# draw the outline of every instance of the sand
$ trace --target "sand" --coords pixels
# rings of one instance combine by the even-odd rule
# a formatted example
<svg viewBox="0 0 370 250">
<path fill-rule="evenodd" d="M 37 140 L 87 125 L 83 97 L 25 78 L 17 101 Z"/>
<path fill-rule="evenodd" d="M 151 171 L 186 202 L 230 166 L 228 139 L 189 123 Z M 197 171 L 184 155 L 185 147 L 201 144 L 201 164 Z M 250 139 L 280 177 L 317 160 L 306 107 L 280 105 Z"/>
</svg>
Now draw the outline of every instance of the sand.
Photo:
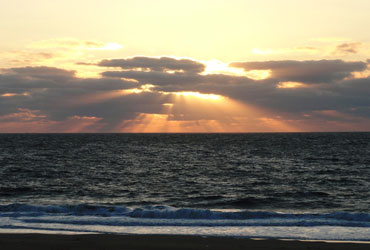
<svg viewBox="0 0 370 250">
<path fill-rule="evenodd" d="M 3 250 L 64 250 L 76 249 L 81 250 L 130 250 L 153 249 L 170 249 L 174 250 L 179 249 L 212 249 L 216 250 L 221 249 L 229 250 L 238 249 L 249 249 L 258 250 L 267 249 L 272 250 L 277 249 L 281 250 L 318 249 L 328 250 L 343 249 L 349 250 L 356 249 L 370 249 L 370 244 L 346 243 L 307 242 L 297 241 L 267 240 L 261 240 L 243 239 L 223 237 L 176 236 L 156 235 L 121 235 L 101 234 L 79 235 L 60 235 L 38 234 L 0 234 L 0 249 Z"/>
</svg>

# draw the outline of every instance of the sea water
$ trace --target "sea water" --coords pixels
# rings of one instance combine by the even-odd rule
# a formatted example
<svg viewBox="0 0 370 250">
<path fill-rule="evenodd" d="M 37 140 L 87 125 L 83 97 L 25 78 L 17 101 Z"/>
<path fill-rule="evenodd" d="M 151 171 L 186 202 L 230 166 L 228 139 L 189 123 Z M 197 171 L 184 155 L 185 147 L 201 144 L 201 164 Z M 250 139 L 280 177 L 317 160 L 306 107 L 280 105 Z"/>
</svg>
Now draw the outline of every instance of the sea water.
<svg viewBox="0 0 370 250">
<path fill-rule="evenodd" d="M 370 133 L 252 133 L 248 134 L 0 134 L 0 232 L 87 233 L 122 233 L 211 235 L 264 238 L 323 240 L 345 240 L 370 241 Z"/>
</svg>

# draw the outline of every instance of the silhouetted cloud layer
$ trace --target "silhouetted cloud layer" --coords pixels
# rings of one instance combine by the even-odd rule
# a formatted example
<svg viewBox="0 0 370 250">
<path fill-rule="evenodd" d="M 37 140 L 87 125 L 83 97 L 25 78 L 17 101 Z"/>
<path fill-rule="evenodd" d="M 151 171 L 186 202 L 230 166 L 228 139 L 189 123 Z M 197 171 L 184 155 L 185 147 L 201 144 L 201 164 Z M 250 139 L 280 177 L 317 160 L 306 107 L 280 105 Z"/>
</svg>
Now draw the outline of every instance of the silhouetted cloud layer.
<svg viewBox="0 0 370 250">
<path fill-rule="evenodd" d="M 98 65 L 108 67 L 120 67 L 123 69 L 137 69 L 157 71 L 161 71 L 174 70 L 187 72 L 198 73 L 204 71 L 205 67 L 202 63 L 187 59 L 178 59 L 167 57 L 154 58 L 148 57 L 135 57 L 127 59 L 117 59 L 105 60 L 101 61 Z"/>
<path fill-rule="evenodd" d="M 307 83 L 327 83 L 336 80 L 341 80 L 349 76 L 352 72 L 359 71 L 363 71 L 368 66 L 363 62 L 345 62 L 341 60 L 331 60 L 309 61 L 297 61 L 290 60 L 286 61 L 276 61 L 254 62 L 239 62 L 231 63 L 230 66 L 243 68 L 246 70 L 272 70 L 272 77 L 284 81 L 295 81 Z"/>
<path fill-rule="evenodd" d="M 105 102 L 105 99 L 99 99 L 99 96 L 104 96 L 112 92 L 112 96 L 117 91 L 138 87 L 138 83 L 111 78 L 89 78 L 85 79 L 76 77 L 73 71 L 68 71 L 61 69 L 46 67 L 27 67 L 23 68 L 6 69 L 4 73 L 0 75 L 0 115 L 4 115 L 15 112 L 19 109 L 25 109 L 38 110 L 47 115 L 50 119 L 57 120 L 62 120 L 75 115 L 100 117 L 109 120 L 115 116 L 115 112 L 125 114 L 117 109 L 125 109 L 125 105 L 121 106 L 120 101 L 127 102 L 127 98 L 112 100 Z M 131 101 L 130 105 L 136 101 Z M 138 102 L 143 104 L 143 101 Z"/>
<path fill-rule="evenodd" d="M 93 128 L 99 131 L 114 131 L 119 124 L 126 120 L 132 120 L 140 114 L 165 114 L 164 104 L 171 103 L 171 92 L 188 91 L 217 94 L 266 110 L 282 119 L 294 121 L 325 121 L 355 123 L 370 121 L 370 77 L 355 78 L 351 76 L 355 72 L 361 72 L 367 69 L 367 62 L 347 62 L 340 60 L 300 61 L 233 62 L 229 66 L 242 68 L 246 71 L 253 70 L 271 70 L 270 78 L 259 80 L 254 80 L 247 77 L 222 74 L 203 74 L 207 65 L 189 59 L 138 57 L 126 59 L 104 60 L 97 64 L 102 67 L 116 67 L 122 69 L 118 71 L 108 70 L 102 73 L 102 78 L 80 78 L 72 71 L 49 67 L 29 67 L 2 69 L 0 76 L 0 122 L 49 121 L 95 121 L 101 125 Z M 200 114 L 187 113 L 186 108 L 174 114 L 173 119 L 200 120 Z M 301 84 L 294 87 L 281 87 L 281 82 L 296 82 Z M 208 111 L 209 115 L 204 115 L 205 119 L 217 119 L 216 113 Z M 151 89 L 142 90 L 142 86 L 150 83 Z"/>
</svg>

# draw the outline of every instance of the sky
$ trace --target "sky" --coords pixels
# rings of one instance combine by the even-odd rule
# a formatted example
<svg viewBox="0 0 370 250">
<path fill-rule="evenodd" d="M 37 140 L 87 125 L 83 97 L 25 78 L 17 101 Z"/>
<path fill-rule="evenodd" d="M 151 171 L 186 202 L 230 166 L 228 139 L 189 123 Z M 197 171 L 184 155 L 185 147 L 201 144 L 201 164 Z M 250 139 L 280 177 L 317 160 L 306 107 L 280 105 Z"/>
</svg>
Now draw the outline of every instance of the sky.
<svg viewBox="0 0 370 250">
<path fill-rule="evenodd" d="M 370 131 L 370 17 L 370 0 L 313 0 L 309 1 L 289 0 L 195 0 L 140 0 L 136 1 L 120 0 L 54 0 L 0 0 L 0 133 L 12 133 L 145 132 L 283 132 Z"/>
</svg>

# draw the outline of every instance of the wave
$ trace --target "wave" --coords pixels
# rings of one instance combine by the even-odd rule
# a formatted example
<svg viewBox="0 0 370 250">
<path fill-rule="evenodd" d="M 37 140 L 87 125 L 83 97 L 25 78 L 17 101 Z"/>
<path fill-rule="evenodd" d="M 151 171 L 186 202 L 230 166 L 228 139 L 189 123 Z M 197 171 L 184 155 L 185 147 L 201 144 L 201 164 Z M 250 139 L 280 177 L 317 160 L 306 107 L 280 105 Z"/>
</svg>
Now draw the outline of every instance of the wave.
<svg viewBox="0 0 370 250">
<path fill-rule="evenodd" d="M 152 225 L 195 226 L 299 226 L 303 227 L 312 226 L 336 226 L 359 227 L 370 227 L 370 213 L 335 212 L 329 213 L 282 213 L 266 211 L 230 210 L 221 210 L 186 208 L 178 208 L 167 206 L 153 206 L 137 207 L 115 206 L 106 206 L 85 204 L 73 205 L 34 205 L 13 203 L 15 204 L 0 205 L 0 218 L 20 218 L 22 221 L 32 223 L 54 223 L 89 224 L 128 226 Z"/>
</svg>

